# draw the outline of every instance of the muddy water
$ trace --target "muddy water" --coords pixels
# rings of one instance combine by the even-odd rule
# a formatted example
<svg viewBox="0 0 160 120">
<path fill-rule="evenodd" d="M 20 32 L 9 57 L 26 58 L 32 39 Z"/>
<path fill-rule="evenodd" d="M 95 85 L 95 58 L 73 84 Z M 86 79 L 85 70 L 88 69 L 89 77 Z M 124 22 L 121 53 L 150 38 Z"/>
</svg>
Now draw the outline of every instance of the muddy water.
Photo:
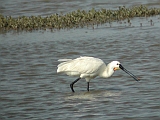
<svg viewBox="0 0 160 120">
<path fill-rule="evenodd" d="M 160 53 L 160 40 L 159 36 L 160 26 L 160 16 L 145 18 L 135 18 L 131 20 L 131 26 L 124 22 L 101 25 L 97 29 L 97 25 L 93 31 L 92 27 L 88 28 L 54 31 L 53 32 L 49 31 L 17 32 L 12 32 L 0 34 L 0 120 L 37 119 L 39 120 L 44 119 L 52 120 L 63 119 L 67 120 L 74 119 L 105 119 L 122 119 L 126 120 L 131 119 L 135 120 L 140 119 L 149 119 L 156 120 L 160 119 L 160 93 L 159 95 L 160 88 L 159 77 L 160 79 L 159 65 Z M 81 56 L 94 56 L 102 59 L 107 63 L 113 60 L 118 60 L 130 71 L 142 79 L 139 83 L 135 81 L 125 73 L 122 71 L 117 71 L 110 79 L 96 78 L 90 82 L 90 92 L 86 92 L 87 84 L 82 78 L 75 86 L 75 93 L 73 94 L 70 89 L 69 85 L 75 78 L 64 75 L 57 75 L 56 71 L 58 63 L 57 59 L 68 58 L 75 58 Z M 87 2 L 89 8 L 95 4 L 93 1 Z M 11 3 L 8 3 L 8 9 L 2 12 L 7 13 L 6 11 L 11 8 Z M 28 13 L 19 8 L 23 15 Z M 35 12 L 33 13 L 41 14 L 41 11 L 32 10 Z M 126 5 L 130 6 L 135 3 L 130 2 Z M 115 8 L 115 4 L 109 5 L 113 8 Z M 49 1 L 43 6 L 49 5 Z M 73 4 L 81 5 L 79 2 Z M 153 23 L 149 22 L 152 18 Z M 68 10 L 68 7 L 62 9 Z M 15 12 L 15 16 L 19 14 Z M 124 3 L 120 3 L 117 6 Z M 26 3 L 27 5 L 31 3 Z"/>
</svg>

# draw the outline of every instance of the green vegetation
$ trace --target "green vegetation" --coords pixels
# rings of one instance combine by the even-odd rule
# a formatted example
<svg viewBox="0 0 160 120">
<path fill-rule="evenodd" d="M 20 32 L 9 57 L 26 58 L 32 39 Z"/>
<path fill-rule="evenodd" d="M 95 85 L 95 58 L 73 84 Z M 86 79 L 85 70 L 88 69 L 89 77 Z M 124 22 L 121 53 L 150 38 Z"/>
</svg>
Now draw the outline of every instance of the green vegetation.
<svg viewBox="0 0 160 120">
<path fill-rule="evenodd" d="M 65 14 L 66 15 L 60 15 L 56 14 L 45 17 L 37 16 L 32 16 L 28 17 L 24 16 L 21 16 L 17 18 L 13 18 L 10 16 L 6 16 L 0 15 L 0 30 L 5 30 L 3 31 L 12 30 L 29 30 L 50 29 L 68 29 L 87 26 L 93 25 L 97 25 L 102 24 L 108 22 L 119 21 L 123 20 L 128 19 L 128 23 L 132 17 L 147 17 L 160 14 L 160 8 L 146 8 L 148 7 L 142 5 L 140 6 L 135 6 L 131 8 L 125 8 L 125 6 L 121 7 L 120 6 L 118 10 L 106 10 L 108 9 L 95 10 L 94 8 L 88 11 L 82 10 L 73 11 L 73 12 Z"/>
</svg>

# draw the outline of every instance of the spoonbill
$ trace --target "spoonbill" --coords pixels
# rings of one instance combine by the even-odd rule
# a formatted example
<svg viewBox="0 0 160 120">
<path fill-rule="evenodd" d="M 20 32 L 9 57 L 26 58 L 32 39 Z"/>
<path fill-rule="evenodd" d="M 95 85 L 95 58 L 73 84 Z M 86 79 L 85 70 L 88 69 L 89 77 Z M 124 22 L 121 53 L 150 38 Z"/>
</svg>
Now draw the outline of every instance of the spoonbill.
<svg viewBox="0 0 160 120">
<path fill-rule="evenodd" d="M 84 77 L 87 82 L 87 89 L 89 92 L 89 83 L 91 79 L 93 79 L 98 76 L 103 78 L 107 78 L 111 76 L 115 71 L 121 69 L 131 76 L 132 77 L 137 81 L 139 81 L 139 79 L 134 75 L 123 67 L 120 63 L 119 61 L 114 61 L 110 62 L 107 66 L 101 59 L 92 57 L 83 56 L 75 59 L 60 59 L 57 61 L 63 62 L 58 65 L 57 73 L 64 73 L 70 76 L 73 76 L 78 77 L 77 79 L 70 84 L 70 89 L 71 87 L 72 92 L 75 92 L 73 88 L 73 85 L 78 81 Z"/>
</svg>

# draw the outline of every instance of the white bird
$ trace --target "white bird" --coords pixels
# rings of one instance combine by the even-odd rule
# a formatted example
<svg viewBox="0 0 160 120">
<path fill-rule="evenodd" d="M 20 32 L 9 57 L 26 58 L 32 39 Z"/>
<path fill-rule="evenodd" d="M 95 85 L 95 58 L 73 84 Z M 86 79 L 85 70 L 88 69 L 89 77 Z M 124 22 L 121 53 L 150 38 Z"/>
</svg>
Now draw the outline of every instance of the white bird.
<svg viewBox="0 0 160 120">
<path fill-rule="evenodd" d="M 89 92 L 89 83 L 91 79 L 93 79 L 98 76 L 103 78 L 107 78 L 111 76 L 115 71 L 121 69 L 131 76 L 132 77 L 137 81 L 139 81 L 139 79 L 131 73 L 124 68 L 118 61 L 114 61 L 110 62 L 107 66 L 101 59 L 98 58 L 90 57 L 83 56 L 85 57 L 81 57 L 74 59 L 60 59 L 57 61 L 63 62 L 58 65 L 57 73 L 64 73 L 70 76 L 74 76 L 79 78 L 77 79 L 70 84 L 70 89 L 71 87 L 72 92 L 75 92 L 73 88 L 73 86 L 76 82 L 82 78 L 85 78 L 88 84 L 87 89 Z"/>
</svg>

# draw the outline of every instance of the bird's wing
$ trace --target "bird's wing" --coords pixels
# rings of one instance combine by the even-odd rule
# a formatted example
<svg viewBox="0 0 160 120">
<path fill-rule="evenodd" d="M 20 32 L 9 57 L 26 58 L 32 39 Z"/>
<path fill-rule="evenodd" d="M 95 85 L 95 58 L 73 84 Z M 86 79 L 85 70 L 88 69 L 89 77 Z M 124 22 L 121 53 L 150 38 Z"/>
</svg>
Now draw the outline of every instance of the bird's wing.
<svg viewBox="0 0 160 120">
<path fill-rule="evenodd" d="M 57 72 L 65 72 L 70 71 L 74 72 L 85 73 L 89 74 L 94 73 L 99 70 L 102 65 L 104 65 L 104 62 L 100 59 L 92 57 L 81 57 L 71 60 L 69 60 L 65 62 L 63 62 L 58 65 L 58 68 Z"/>
</svg>

